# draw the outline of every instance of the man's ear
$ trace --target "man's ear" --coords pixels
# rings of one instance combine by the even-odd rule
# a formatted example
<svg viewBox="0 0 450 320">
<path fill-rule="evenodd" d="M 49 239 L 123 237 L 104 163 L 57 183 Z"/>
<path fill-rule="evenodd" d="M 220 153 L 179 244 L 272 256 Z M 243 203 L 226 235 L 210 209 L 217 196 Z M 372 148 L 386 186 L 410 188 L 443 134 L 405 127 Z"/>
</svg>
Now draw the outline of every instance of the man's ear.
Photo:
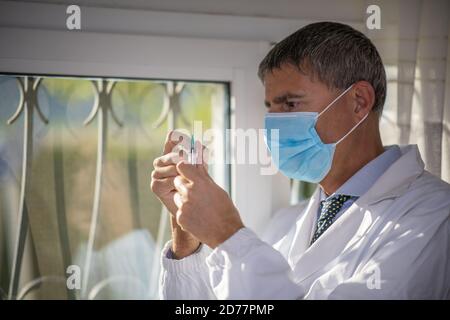
<svg viewBox="0 0 450 320">
<path fill-rule="evenodd" d="M 359 81 L 354 85 L 355 91 L 354 89 L 355 94 L 356 104 L 354 111 L 358 118 L 362 118 L 371 111 L 374 105 L 375 101 L 375 92 L 373 86 L 369 82 L 365 81 Z"/>
</svg>

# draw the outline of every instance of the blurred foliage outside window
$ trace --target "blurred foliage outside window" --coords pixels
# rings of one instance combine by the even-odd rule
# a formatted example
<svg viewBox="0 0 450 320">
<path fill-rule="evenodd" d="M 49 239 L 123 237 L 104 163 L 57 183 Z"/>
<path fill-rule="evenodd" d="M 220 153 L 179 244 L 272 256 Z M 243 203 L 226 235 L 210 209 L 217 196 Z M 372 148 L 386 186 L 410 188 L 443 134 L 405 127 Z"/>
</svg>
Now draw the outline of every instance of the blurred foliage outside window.
<svg viewBox="0 0 450 320">
<path fill-rule="evenodd" d="M 97 96 L 92 83 L 100 79 L 54 77 L 43 77 L 38 90 L 38 102 L 43 114 L 49 119 L 46 125 L 33 113 L 31 175 L 25 201 L 29 220 L 29 228 L 24 249 L 17 296 L 11 298 L 30 299 L 129 299 L 157 299 L 157 279 L 159 271 L 159 249 L 170 237 L 168 218 L 157 198 L 151 193 L 149 185 L 153 159 L 161 154 L 166 134 L 171 127 L 190 129 L 193 121 L 202 121 L 204 131 L 219 122 L 224 131 L 228 124 L 228 83 L 218 83 L 184 81 L 112 79 L 115 83 L 110 96 L 111 105 L 121 126 L 108 113 L 107 118 L 99 212 L 89 271 L 87 296 L 82 297 L 80 290 L 68 291 L 66 287 L 66 260 L 83 268 L 87 254 L 95 190 L 99 139 L 98 116 L 86 126 L 84 122 L 91 112 Z M 20 97 L 16 76 L 0 76 L 0 295 L 6 299 L 9 290 L 18 226 L 19 199 L 22 173 L 24 115 L 20 117 L 9 126 L 6 121 L 15 113 Z M 58 214 L 65 217 L 69 248 L 63 245 Z M 209 168 L 219 181 L 228 181 L 228 168 Z"/>
</svg>

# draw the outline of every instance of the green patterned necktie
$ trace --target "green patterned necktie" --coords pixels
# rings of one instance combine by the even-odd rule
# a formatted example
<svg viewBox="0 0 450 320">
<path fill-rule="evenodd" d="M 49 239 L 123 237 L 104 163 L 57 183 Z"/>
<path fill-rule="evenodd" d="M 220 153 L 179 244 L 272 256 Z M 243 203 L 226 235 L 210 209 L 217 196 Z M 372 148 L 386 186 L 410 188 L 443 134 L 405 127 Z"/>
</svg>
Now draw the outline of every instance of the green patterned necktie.
<svg viewBox="0 0 450 320">
<path fill-rule="evenodd" d="M 311 241 L 311 245 L 324 233 L 333 222 L 333 220 L 336 215 L 340 210 L 346 201 L 350 199 L 352 196 L 344 195 L 337 195 L 333 197 L 322 201 L 321 202 L 321 210 L 314 235 Z"/>
</svg>

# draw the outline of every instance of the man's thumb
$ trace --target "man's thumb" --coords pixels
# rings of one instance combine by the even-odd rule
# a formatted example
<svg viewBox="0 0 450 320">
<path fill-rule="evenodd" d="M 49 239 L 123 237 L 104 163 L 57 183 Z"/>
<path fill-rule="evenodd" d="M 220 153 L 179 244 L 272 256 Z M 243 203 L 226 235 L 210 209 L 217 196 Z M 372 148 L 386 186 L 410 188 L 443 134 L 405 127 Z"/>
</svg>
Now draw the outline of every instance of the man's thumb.
<svg viewBox="0 0 450 320">
<path fill-rule="evenodd" d="M 199 169 L 196 165 L 193 165 L 188 163 L 184 161 L 180 161 L 176 166 L 178 173 L 188 180 L 193 181 L 197 180 L 199 176 L 201 173 Z"/>
</svg>

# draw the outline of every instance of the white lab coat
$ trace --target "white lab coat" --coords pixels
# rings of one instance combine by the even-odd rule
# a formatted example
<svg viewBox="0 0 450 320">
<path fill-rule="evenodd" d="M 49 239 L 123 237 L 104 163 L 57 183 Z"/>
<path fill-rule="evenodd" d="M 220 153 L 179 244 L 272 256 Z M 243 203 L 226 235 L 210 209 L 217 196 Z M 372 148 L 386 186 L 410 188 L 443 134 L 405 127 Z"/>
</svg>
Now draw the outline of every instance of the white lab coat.
<svg viewBox="0 0 450 320">
<path fill-rule="evenodd" d="M 274 217 L 262 240 L 247 228 L 243 228 L 214 250 L 203 245 L 197 253 L 180 260 L 167 259 L 166 255 L 171 243 L 166 244 L 162 256 L 162 270 L 159 295 L 164 299 L 415 299 L 450 299 L 450 185 L 426 172 L 416 145 L 401 147 L 402 156 L 388 168 L 375 184 L 329 227 L 313 245 L 309 246 L 316 222 L 320 192 L 316 191 L 310 200 L 280 211 Z"/>
</svg>

